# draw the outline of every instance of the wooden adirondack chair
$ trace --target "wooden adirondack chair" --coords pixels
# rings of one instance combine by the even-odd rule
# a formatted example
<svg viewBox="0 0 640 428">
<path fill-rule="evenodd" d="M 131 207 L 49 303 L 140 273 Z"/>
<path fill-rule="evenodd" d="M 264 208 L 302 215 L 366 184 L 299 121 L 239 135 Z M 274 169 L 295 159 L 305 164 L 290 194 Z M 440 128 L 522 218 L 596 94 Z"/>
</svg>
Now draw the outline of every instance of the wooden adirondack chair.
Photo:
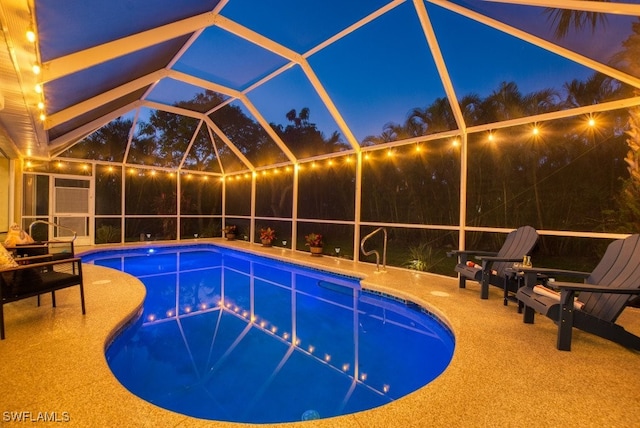
<svg viewBox="0 0 640 428">
<path fill-rule="evenodd" d="M 517 290 L 517 285 L 515 281 L 510 281 L 505 278 L 505 269 L 512 267 L 514 262 L 522 261 L 524 256 L 530 255 L 538 240 L 539 236 L 536 230 L 529 226 L 522 226 L 508 234 L 502 247 L 498 252 L 476 251 L 472 250 L 452 251 L 447 253 L 448 256 L 458 256 L 458 262 L 454 270 L 459 273 L 459 288 L 465 288 L 467 279 L 476 280 L 481 286 L 481 299 L 488 299 L 488 288 L 490 284 L 505 289 L 504 305 L 507 305 L 507 294 L 510 290 L 514 294 Z M 478 264 L 469 259 L 473 255 Z"/>
<path fill-rule="evenodd" d="M 534 323 L 535 311 L 545 315 L 558 323 L 557 349 L 570 351 L 572 338 L 572 326 L 615 342 L 632 349 L 640 350 L 640 338 L 615 323 L 621 313 L 640 292 L 640 235 L 634 234 L 625 239 L 617 240 L 610 244 L 601 260 L 591 273 L 544 268 L 523 268 L 524 286 L 519 289 L 516 296 L 524 307 L 524 323 Z M 548 293 L 541 294 L 535 289 L 538 275 L 550 276 L 559 275 L 584 278 L 584 283 L 555 282 L 546 284 L 560 290 L 559 297 L 548 296 Z M 577 292 L 577 299 L 580 305 L 573 304 Z"/>
</svg>

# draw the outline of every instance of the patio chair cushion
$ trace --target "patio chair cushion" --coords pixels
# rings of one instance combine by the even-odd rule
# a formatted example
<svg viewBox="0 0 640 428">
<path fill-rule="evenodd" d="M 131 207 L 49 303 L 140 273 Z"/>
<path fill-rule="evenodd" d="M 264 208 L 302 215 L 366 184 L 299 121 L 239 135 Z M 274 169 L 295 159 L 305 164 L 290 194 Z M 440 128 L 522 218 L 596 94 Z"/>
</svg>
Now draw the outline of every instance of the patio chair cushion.
<svg viewBox="0 0 640 428">
<path fill-rule="evenodd" d="M 560 293 L 556 291 L 540 285 L 535 285 L 533 288 L 534 293 L 539 294 L 537 295 L 548 297 L 560 303 Z M 584 307 L 584 303 L 579 301 L 576 297 L 574 300 L 574 309 L 580 310 Z"/>
<path fill-rule="evenodd" d="M 17 267 L 18 263 L 14 260 L 12 256 L 9 252 L 4 246 L 0 245 L 0 271 L 8 269 Z"/>
</svg>

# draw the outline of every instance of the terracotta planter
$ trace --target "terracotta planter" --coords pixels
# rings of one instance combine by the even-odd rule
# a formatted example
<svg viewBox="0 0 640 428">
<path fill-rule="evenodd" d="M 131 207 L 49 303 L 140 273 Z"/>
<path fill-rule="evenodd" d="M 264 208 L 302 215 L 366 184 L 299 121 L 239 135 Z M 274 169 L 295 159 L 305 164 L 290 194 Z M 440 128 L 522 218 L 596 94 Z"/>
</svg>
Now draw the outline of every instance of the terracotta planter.
<svg viewBox="0 0 640 428">
<path fill-rule="evenodd" d="M 263 248 L 264 247 L 271 247 L 272 245 L 272 240 L 264 239 L 262 240 L 261 240 Z"/>
<path fill-rule="evenodd" d="M 228 233 L 225 234 L 226 239 L 230 241 L 235 240 L 236 236 L 236 234 Z"/>
<path fill-rule="evenodd" d="M 310 246 L 310 251 L 312 256 L 320 256 L 322 255 L 323 247 L 320 247 Z"/>
</svg>

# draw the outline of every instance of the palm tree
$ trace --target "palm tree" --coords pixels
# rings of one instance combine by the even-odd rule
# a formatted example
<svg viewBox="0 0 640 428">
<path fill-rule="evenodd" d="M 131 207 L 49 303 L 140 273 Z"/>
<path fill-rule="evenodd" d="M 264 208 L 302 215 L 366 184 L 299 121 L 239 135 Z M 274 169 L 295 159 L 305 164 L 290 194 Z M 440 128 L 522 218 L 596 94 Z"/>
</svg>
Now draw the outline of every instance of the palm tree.
<svg viewBox="0 0 640 428">
<path fill-rule="evenodd" d="M 420 130 L 420 134 L 415 136 L 431 134 L 451 130 L 457 127 L 450 104 L 447 98 L 436 98 L 433 103 L 423 109 L 415 108 L 411 111 L 406 121 L 407 127 Z"/>
<path fill-rule="evenodd" d="M 607 21 L 606 15 L 599 13 L 567 9 L 547 8 L 544 10 L 549 19 L 555 27 L 554 35 L 559 39 L 566 37 L 572 27 L 577 30 L 581 30 L 589 24 L 594 32 L 599 23 L 605 25 Z M 592 0 L 595 1 L 608 2 L 611 0 Z"/>
<path fill-rule="evenodd" d="M 565 83 L 563 87 L 566 93 L 564 103 L 567 108 L 572 108 L 597 104 L 611 99 L 617 89 L 614 84 L 611 78 L 601 73 L 596 72 L 585 81 L 574 79 L 570 82 Z"/>
<path fill-rule="evenodd" d="M 524 116 L 523 105 L 523 98 L 515 82 L 502 82 L 499 86 L 497 90 L 495 90 L 484 100 L 482 110 L 494 116 L 492 121 L 503 121 Z"/>
</svg>

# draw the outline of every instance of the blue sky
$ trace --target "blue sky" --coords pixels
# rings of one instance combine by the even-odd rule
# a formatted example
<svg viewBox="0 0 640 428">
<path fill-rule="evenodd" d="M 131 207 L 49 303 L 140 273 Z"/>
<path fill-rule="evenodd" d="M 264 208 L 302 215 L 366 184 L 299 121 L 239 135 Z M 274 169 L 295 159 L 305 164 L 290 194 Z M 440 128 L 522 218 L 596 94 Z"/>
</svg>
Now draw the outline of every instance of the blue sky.
<svg viewBox="0 0 640 428">
<path fill-rule="evenodd" d="M 387 122 L 403 123 L 413 107 L 425 108 L 437 98 L 447 97 L 412 2 L 406 2 L 308 58 L 310 64 L 348 125 L 359 141 L 367 136 L 380 134 Z M 523 94 L 550 88 L 561 91 L 563 84 L 575 78 L 583 80 L 592 74 L 592 70 L 512 36 L 427 2 L 427 10 L 456 94 L 460 98 L 471 93 L 486 97 L 503 82 L 515 82 Z M 344 3 L 336 0 L 321 5 L 287 0 L 257 3 L 238 0 L 233 0 L 223 9 L 222 14 L 301 53 L 382 5 L 384 1 L 368 2 L 363 0 Z M 207 29 L 173 68 L 241 91 L 286 63 L 283 58 L 214 26 Z M 300 69 L 296 66 L 249 93 L 249 98 L 269 122 L 286 124 L 285 113 L 292 109 L 310 108 L 312 121 L 327 135 L 339 129 Z M 542 22 L 541 9 L 528 8 L 538 14 L 524 17 L 514 12 L 513 22 Z M 176 101 L 192 96 L 181 84 L 182 90 L 174 89 Z M 157 88 L 166 93 L 161 96 L 171 98 L 171 86 Z M 544 24 L 550 29 L 549 21 L 537 25 L 539 32 Z M 484 2 L 461 2 L 486 6 Z M 302 30 L 302 36 L 295 37 Z"/>
</svg>

